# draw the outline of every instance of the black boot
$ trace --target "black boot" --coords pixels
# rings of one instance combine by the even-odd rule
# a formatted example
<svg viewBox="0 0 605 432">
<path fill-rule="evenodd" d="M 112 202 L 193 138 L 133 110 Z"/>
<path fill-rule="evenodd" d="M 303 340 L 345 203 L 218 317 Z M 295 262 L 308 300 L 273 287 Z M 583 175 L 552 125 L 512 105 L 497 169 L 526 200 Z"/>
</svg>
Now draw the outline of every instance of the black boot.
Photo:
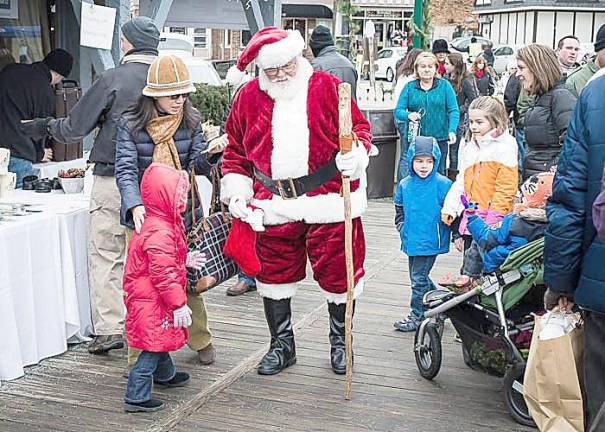
<svg viewBox="0 0 605 432">
<path fill-rule="evenodd" d="M 346 304 L 338 304 L 328 302 L 328 309 L 330 317 L 330 332 L 329 337 L 331 348 L 330 352 L 331 366 L 334 373 L 341 375 L 346 373 L 345 335 L 345 324 Z M 355 308 L 355 302 L 353 302 L 353 313 Z"/>
<path fill-rule="evenodd" d="M 447 169 L 447 177 L 453 182 L 455 182 L 458 174 L 458 170 Z"/>
<path fill-rule="evenodd" d="M 273 375 L 278 373 L 282 370 L 296 363 L 296 358 L 294 336 L 291 321 L 291 316 L 290 299 L 274 300 L 264 297 L 263 299 L 265 314 L 271 336 L 271 341 L 270 348 L 258 365 L 257 372 L 262 375 Z"/>
</svg>

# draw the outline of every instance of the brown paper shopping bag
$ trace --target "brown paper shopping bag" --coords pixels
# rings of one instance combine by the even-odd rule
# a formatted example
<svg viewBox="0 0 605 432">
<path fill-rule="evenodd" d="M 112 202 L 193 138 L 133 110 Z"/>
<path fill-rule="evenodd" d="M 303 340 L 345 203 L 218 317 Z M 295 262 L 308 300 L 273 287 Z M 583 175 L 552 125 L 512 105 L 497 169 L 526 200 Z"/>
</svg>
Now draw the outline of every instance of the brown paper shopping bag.
<svg viewBox="0 0 605 432">
<path fill-rule="evenodd" d="M 540 340 L 539 335 L 541 327 L 540 322 L 540 317 L 536 317 L 532 340 L 524 378 L 524 396 L 528 409 L 541 432 L 582 432 L 584 428 L 584 419 L 582 395 L 580 378 L 582 374 L 582 356 L 584 344 L 584 333 L 582 327 L 575 329 L 566 335 L 558 338 L 546 340 Z"/>
</svg>

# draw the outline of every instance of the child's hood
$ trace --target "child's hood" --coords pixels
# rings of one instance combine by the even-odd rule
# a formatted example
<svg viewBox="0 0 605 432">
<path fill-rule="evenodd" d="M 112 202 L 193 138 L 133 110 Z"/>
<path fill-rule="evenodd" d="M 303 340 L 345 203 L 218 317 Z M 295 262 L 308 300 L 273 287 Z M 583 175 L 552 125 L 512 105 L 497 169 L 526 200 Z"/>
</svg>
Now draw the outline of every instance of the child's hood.
<svg viewBox="0 0 605 432">
<path fill-rule="evenodd" d="M 434 137 L 418 136 L 410 145 L 407 156 L 408 171 L 411 176 L 415 176 L 419 178 L 413 169 L 413 158 L 418 155 L 426 155 L 431 154 L 434 161 L 433 169 L 427 178 L 428 179 L 434 176 L 438 170 L 439 163 L 441 155 L 441 152 L 437 142 Z"/>
<path fill-rule="evenodd" d="M 147 217 L 153 215 L 158 217 L 180 225 L 182 224 L 182 217 L 179 211 L 179 201 L 181 198 L 186 199 L 189 186 L 189 181 L 187 173 L 159 163 L 152 163 L 145 171 L 140 185 L 141 196 Z"/>
</svg>

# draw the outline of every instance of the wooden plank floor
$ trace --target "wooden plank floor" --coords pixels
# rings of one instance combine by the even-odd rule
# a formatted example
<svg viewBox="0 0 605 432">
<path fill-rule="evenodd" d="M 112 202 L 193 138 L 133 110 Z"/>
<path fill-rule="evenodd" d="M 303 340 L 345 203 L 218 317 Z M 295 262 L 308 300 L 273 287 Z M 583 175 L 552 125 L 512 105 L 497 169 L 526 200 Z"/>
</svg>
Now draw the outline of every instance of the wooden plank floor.
<svg viewBox="0 0 605 432">
<path fill-rule="evenodd" d="M 471 370 L 464 365 L 459 344 L 454 343 L 451 328 L 444 335 L 443 369 L 433 382 L 423 380 L 418 374 L 412 350 L 413 335 L 394 332 L 392 322 L 407 313 L 409 302 L 409 279 L 405 257 L 400 253 L 398 236 L 392 225 L 393 212 L 391 203 L 374 201 L 364 219 L 367 240 L 366 289 L 357 307 L 354 325 L 355 370 L 352 401 L 343 400 L 343 378 L 332 373 L 329 367 L 328 316 L 324 298 L 310 277 L 301 283 L 293 304 L 298 364 L 275 376 L 258 376 L 254 367 L 267 346 L 268 335 L 260 298 L 255 293 L 233 298 L 225 296 L 223 286 L 205 295 L 218 355 L 214 366 L 196 365 L 194 353 L 186 347 L 174 355 L 177 366 L 191 373 L 192 381 L 188 387 L 154 392 L 156 396 L 167 402 L 167 408 L 159 413 L 131 415 L 122 412 L 122 399 L 126 381 L 122 376 L 125 364 L 125 350 L 101 357 L 88 355 L 85 345 L 72 347 L 67 353 L 28 368 L 24 378 L 1 384 L 0 393 L 0 431 L 183 431 L 514 431 L 530 431 L 515 424 L 508 415 L 504 405 L 501 380 Z M 451 253 L 438 259 L 433 276 L 456 270 L 460 262 L 459 254 Z"/>
</svg>

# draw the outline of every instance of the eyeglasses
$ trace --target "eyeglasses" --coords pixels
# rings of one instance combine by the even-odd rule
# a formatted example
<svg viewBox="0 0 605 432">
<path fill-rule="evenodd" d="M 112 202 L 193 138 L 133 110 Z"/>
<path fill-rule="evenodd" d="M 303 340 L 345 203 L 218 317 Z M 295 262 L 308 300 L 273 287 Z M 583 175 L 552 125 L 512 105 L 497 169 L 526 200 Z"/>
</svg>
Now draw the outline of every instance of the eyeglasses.
<svg viewBox="0 0 605 432">
<path fill-rule="evenodd" d="M 171 95 L 169 96 L 171 100 L 179 100 L 181 97 L 183 100 L 187 100 L 188 99 L 190 94 L 188 93 L 184 93 L 186 94 Z"/>
<path fill-rule="evenodd" d="M 291 60 L 291 61 L 282 66 L 273 68 L 269 68 L 263 69 L 266 75 L 270 77 L 274 77 L 278 75 L 281 70 L 285 73 L 289 73 L 293 72 L 296 66 L 296 60 Z"/>
</svg>

